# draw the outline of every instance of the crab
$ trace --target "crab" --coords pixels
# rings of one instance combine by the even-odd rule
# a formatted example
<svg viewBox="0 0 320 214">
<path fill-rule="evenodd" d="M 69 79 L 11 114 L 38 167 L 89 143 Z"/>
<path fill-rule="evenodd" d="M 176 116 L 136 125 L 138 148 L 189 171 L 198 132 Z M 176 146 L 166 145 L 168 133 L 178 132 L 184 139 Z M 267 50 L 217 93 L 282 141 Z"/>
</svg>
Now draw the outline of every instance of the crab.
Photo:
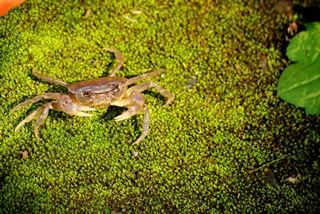
<svg viewBox="0 0 320 214">
<path fill-rule="evenodd" d="M 157 84 L 153 82 L 146 82 L 133 86 L 129 88 L 128 86 L 136 82 L 146 78 L 151 78 L 159 74 L 164 70 L 160 69 L 128 79 L 121 77 L 116 77 L 115 74 L 122 66 L 124 62 L 124 58 L 121 52 L 117 50 L 109 48 L 104 48 L 102 49 L 112 52 L 118 60 L 118 62 L 109 76 L 91 80 L 82 81 L 77 83 L 71 84 L 64 82 L 61 80 L 40 74 L 33 68 L 32 74 L 39 78 L 64 87 L 68 88 L 68 94 L 58 93 L 45 93 L 23 102 L 15 106 L 9 113 L 9 116 L 18 109 L 24 106 L 35 103 L 42 99 L 51 99 L 54 100 L 41 106 L 23 120 L 16 126 L 15 131 L 16 131 L 26 123 L 30 121 L 40 114 L 41 114 L 34 126 L 34 134 L 38 140 L 44 140 L 39 136 L 38 129 L 43 123 L 47 117 L 50 109 L 64 112 L 70 115 L 83 116 L 92 116 L 94 115 L 82 111 L 93 111 L 98 108 L 113 106 L 125 107 L 129 109 L 119 116 L 115 117 L 115 121 L 120 121 L 131 117 L 144 110 L 144 115 L 143 130 L 141 135 L 133 144 L 139 144 L 146 136 L 148 132 L 150 115 L 143 96 L 141 92 L 153 87 L 162 95 L 167 98 L 167 101 L 163 107 L 165 107 L 172 103 L 174 99 L 174 95 Z"/>
</svg>

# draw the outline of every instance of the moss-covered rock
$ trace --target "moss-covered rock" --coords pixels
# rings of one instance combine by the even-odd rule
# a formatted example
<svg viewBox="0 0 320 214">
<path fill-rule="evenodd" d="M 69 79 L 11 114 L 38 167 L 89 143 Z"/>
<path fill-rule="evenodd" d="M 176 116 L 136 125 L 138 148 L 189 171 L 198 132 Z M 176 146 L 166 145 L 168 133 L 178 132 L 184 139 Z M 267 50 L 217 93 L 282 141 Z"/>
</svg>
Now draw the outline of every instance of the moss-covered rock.
<svg viewBox="0 0 320 214">
<path fill-rule="evenodd" d="M 285 28 L 295 17 L 279 14 L 274 9 L 275 1 L 167 1 L 55 1 L 45 1 L 27 0 L 24 4 L 12 10 L 0 19 L 0 111 L 2 119 L 0 130 L 0 210 L 5 213 L 106 213 L 115 211 L 127 213 L 190 213 L 194 212 L 259 213 L 301 212 L 316 213 L 318 208 L 320 170 L 319 166 L 320 116 L 307 116 L 303 110 L 281 101 L 275 92 L 280 73 L 288 63 L 282 54 Z M 111 120 L 123 112 L 123 108 L 112 107 L 95 111 L 93 118 L 75 117 L 52 110 L 39 132 L 45 141 L 38 141 L 33 134 L 34 121 L 28 123 L 15 134 L 14 129 L 19 122 L 47 100 L 41 101 L 8 115 L 13 106 L 44 92 L 55 92 L 68 93 L 65 88 L 39 80 L 31 74 L 32 68 L 37 68 L 37 72 L 72 83 L 108 75 L 117 61 L 113 55 L 102 50 L 103 46 L 119 49 L 126 58 L 125 65 L 116 75 L 130 77 L 164 67 L 165 73 L 152 79 L 177 96 L 172 106 L 161 108 L 166 99 L 153 90 L 144 93 L 151 115 L 150 132 L 138 147 L 130 145 L 141 135 L 143 115 L 139 115 L 121 122 Z M 299 182 L 292 183 L 288 177 L 299 176 Z M 187 89 L 190 78 L 197 80 Z"/>
</svg>

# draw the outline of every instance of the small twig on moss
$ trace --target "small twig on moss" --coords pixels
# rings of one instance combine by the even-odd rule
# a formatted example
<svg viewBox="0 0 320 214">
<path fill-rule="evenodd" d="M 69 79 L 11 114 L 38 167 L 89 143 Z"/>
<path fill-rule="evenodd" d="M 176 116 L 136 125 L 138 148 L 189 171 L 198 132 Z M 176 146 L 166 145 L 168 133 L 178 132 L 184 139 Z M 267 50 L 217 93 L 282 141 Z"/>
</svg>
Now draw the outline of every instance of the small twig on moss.
<svg viewBox="0 0 320 214">
<path fill-rule="evenodd" d="M 287 157 L 285 156 L 280 158 L 265 164 L 255 169 L 247 171 L 250 173 L 252 173 L 262 168 L 270 165 Z"/>
</svg>

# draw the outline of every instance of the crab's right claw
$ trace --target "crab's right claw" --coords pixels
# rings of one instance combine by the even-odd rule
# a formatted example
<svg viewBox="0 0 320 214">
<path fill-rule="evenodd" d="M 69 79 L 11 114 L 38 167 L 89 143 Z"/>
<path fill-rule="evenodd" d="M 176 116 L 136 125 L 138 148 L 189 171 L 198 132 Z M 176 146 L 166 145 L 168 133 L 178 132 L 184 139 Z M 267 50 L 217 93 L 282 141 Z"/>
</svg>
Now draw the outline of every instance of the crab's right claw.
<svg viewBox="0 0 320 214">
<path fill-rule="evenodd" d="M 54 106 L 54 109 L 63 111 L 64 112 L 71 115 L 82 116 L 93 116 L 93 114 L 89 114 L 81 111 L 93 111 L 96 109 L 94 108 L 93 108 L 85 106 L 80 106 L 76 104 L 72 101 L 68 95 L 63 95 L 60 99 L 57 104 L 57 106 Z"/>
</svg>

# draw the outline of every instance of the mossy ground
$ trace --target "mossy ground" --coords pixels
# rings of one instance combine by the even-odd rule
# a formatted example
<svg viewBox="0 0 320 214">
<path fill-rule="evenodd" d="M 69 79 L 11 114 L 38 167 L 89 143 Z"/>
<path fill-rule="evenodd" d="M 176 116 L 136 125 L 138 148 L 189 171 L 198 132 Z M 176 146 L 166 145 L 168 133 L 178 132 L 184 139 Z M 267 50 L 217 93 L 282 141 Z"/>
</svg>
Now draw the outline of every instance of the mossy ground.
<svg viewBox="0 0 320 214">
<path fill-rule="evenodd" d="M 320 182 L 319 151 L 320 116 L 307 116 L 303 110 L 281 101 L 275 92 L 280 73 L 288 63 L 282 53 L 285 28 L 294 18 L 274 12 L 275 1 L 128 1 L 73 1 L 45 1 L 27 0 L 24 4 L 12 10 L 0 19 L 0 111 L 2 120 L 0 128 L 0 211 L 4 213 L 91 213 L 121 211 L 128 213 L 181 213 L 204 212 L 248 213 L 319 212 L 318 206 Z M 130 146 L 141 135 L 143 115 L 139 115 L 121 122 L 111 120 L 123 112 L 123 108 L 98 109 L 93 117 L 74 117 L 52 110 L 39 132 L 45 141 L 38 141 L 33 134 L 34 121 L 28 123 L 15 134 L 14 128 L 24 118 L 47 100 L 20 109 L 9 116 L 10 109 L 17 104 L 45 92 L 67 92 L 65 88 L 39 80 L 31 74 L 32 68 L 36 68 L 38 72 L 72 83 L 108 75 L 116 61 L 113 55 L 102 50 L 103 46 L 119 49 L 127 59 L 117 75 L 131 77 L 161 68 L 166 72 L 152 80 L 176 95 L 174 103 L 165 109 L 160 107 L 167 101 L 153 89 L 144 93 L 151 113 L 150 132 L 140 146 Z M 188 91 L 186 86 L 192 76 L 199 81 Z M 299 183 L 288 182 L 288 178 L 298 174 L 302 176 Z M 132 155 L 131 150 L 138 152 L 137 158 Z M 22 158 L 24 150 L 29 154 L 26 158 Z"/>
</svg>

